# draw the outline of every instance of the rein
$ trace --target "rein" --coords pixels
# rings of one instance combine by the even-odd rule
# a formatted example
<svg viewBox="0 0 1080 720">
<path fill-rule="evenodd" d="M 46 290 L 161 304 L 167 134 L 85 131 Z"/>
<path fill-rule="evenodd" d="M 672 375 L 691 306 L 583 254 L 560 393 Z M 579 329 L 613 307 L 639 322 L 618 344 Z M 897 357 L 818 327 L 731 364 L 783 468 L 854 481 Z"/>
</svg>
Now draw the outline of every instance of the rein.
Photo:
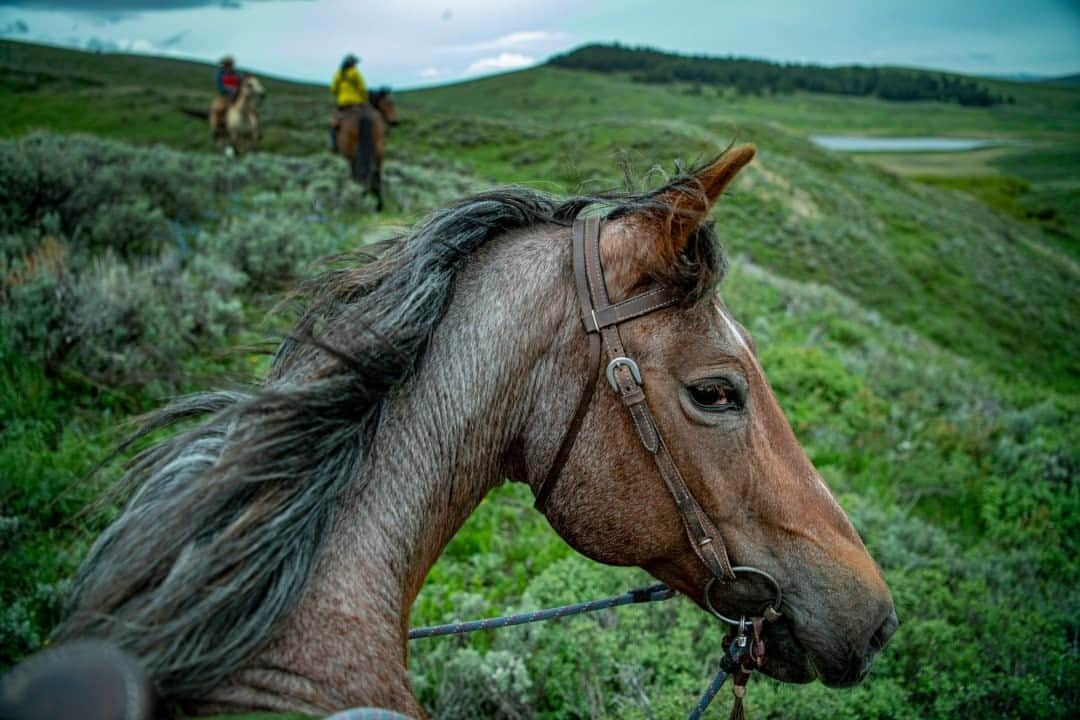
<svg viewBox="0 0 1080 720">
<path fill-rule="evenodd" d="M 600 255 L 600 217 L 577 218 L 573 225 L 573 267 L 583 326 L 589 340 L 590 372 L 573 417 L 563 437 L 551 467 L 535 490 L 535 507 L 542 512 L 557 485 L 595 393 L 605 352 L 609 360 L 603 374 L 630 414 L 640 443 L 652 458 L 674 502 L 692 550 L 711 574 L 702 591 L 705 608 L 730 627 L 723 641 L 724 653 L 719 669 L 688 718 L 698 720 L 728 677 L 734 675 L 732 720 L 744 719 L 743 699 L 751 672 L 763 665 L 765 657 L 764 624 L 781 618 L 782 592 L 777 580 L 765 570 L 749 566 L 733 566 L 721 533 L 690 490 L 669 451 L 647 403 L 641 371 L 622 341 L 618 325 L 678 303 L 683 299 L 669 288 L 654 288 L 617 303 L 610 302 Z M 663 601 L 675 596 L 675 591 L 662 584 L 639 589 L 608 598 L 520 614 L 410 630 L 409 639 L 464 633 L 559 618 L 629 604 Z M 757 576 L 772 587 L 773 597 L 757 617 L 733 619 L 717 611 L 712 601 L 713 585 L 739 581 L 740 576 Z"/>
<path fill-rule="evenodd" d="M 546 609 L 484 619 L 409 629 L 408 640 L 467 633 L 557 619 L 626 605 L 660 602 L 673 598 L 678 594 L 662 583 L 635 589 L 622 594 L 596 600 L 554 607 Z M 734 693 L 736 698 L 732 713 L 732 720 L 743 717 L 741 706 L 747 680 L 752 669 L 746 661 L 760 665 L 764 658 L 764 644 L 760 637 L 760 617 L 751 622 L 743 620 L 724 637 L 724 653 L 718 670 L 688 716 L 688 720 L 699 720 L 730 675 L 735 675 Z M 752 628 L 754 633 L 753 642 L 745 636 L 747 628 Z M 754 655 L 755 648 L 760 648 L 760 655 Z"/>
</svg>

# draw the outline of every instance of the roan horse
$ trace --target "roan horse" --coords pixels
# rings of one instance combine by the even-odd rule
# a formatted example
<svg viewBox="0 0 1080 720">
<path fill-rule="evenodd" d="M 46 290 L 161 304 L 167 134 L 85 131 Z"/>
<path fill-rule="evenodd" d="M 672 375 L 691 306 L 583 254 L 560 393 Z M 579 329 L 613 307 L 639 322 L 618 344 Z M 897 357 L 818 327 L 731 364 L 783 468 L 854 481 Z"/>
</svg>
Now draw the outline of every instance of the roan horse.
<svg viewBox="0 0 1080 720">
<path fill-rule="evenodd" d="M 337 151 L 349 161 L 352 179 L 366 188 L 374 194 L 379 212 L 384 208 L 381 170 L 389 127 L 397 123 L 397 111 L 388 88 L 370 91 L 368 102 L 354 107 L 342 113 L 338 120 L 336 142 Z"/>
<path fill-rule="evenodd" d="M 489 490 L 508 479 L 539 489 L 556 461 L 563 463 L 542 507 L 551 526 L 576 550 L 603 563 L 639 566 L 702 606 L 711 575 L 689 542 L 677 508 L 619 395 L 600 387 L 577 413 L 594 368 L 575 286 L 569 226 L 576 215 L 608 209 L 598 241 L 603 278 L 613 303 L 653 288 L 680 302 L 621 323 L 621 341 L 640 367 L 645 402 L 701 512 L 719 529 L 734 564 L 756 566 L 772 574 L 784 589 L 783 617 L 767 626 L 766 674 L 784 681 L 846 686 L 860 681 L 897 626 L 889 589 L 862 542 L 796 440 L 768 384 L 750 338 L 714 294 L 726 266 L 707 218 L 716 199 L 755 152 L 746 145 L 650 194 L 556 200 L 522 189 L 490 192 L 440 210 L 366 262 L 332 271 L 307 286 L 312 303 L 275 355 L 266 386 L 255 393 L 211 392 L 184 398 L 150 418 L 143 434 L 198 417 L 202 422 L 147 449 L 132 460 L 123 482 L 135 491 L 125 509 L 94 545 L 76 578 L 67 617 L 56 640 L 100 636 L 137 658 L 167 701 L 193 712 L 271 710 L 324 714 L 352 706 L 375 706 L 422 717 L 407 676 L 407 632 L 411 604 L 444 547 Z M 710 603 L 734 617 L 756 613 L 768 595 L 751 575 L 715 585 Z M 579 416 L 581 420 L 566 457 L 559 449 Z"/>
<path fill-rule="evenodd" d="M 224 142 L 224 152 L 230 157 L 243 151 L 252 151 L 257 150 L 261 137 L 258 108 L 260 101 L 265 97 L 265 90 L 256 76 L 248 74 L 243 77 L 236 99 L 230 104 L 224 114 L 224 124 L 216 123 L 214 108 L 210 110 L 210 127 L 212 139 L 216 142 Z"/>
</svg>

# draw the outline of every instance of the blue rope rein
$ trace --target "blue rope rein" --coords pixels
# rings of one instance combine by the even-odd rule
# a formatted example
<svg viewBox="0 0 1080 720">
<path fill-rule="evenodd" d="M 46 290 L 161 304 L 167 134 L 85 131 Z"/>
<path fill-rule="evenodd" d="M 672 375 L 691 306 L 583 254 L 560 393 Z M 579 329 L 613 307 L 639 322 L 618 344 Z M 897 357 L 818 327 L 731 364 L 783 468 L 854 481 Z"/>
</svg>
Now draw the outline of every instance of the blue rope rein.
<svg viewBox="0 0 1080 720">
<path fill-rule="evenodd" d="M 717 672 L 701 696 L 694 708 L 688 716 L 688 720 L 700 720 L 728 677 L 728 673 L 721 667 Z"/>
<path fill-rule="evenodd" d="M 642 588 L 631 590 L 623 594 L 602 599 L 499 617 L 410 629 L 408 636 L 409 640 L 500 628 L 555 619 L 631 604 L 656 602 L 670 599 L 677 594 L 662 583 Z"/>
<path fill-rule="evenodd" d="M 493 629 L 556 619 L 631 604 L 651 603 L 668 600 L 676 595 L 675 591 L 662 584 L 634 589 L 622 594 L 602 599 L 498 617 L 410 629 L 408 636 L 409 640 L 466 633 L 477 631 Z M 717 693 L 741 658 L 737 657 L 732 643 L 730 659 L 726 653 L 721 666 L 689 715 L 687 720 L 700 720 Z"/>
</svg>

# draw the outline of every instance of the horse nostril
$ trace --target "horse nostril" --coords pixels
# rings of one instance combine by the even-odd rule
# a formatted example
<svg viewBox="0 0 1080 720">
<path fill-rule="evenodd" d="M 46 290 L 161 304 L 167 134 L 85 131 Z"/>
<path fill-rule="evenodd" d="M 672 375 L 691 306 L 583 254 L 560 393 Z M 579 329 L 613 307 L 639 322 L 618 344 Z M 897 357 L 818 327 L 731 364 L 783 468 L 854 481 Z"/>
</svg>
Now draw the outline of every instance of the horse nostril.
<svg viewBox="0 0 1080 720">
<path fill-rule="evenodd" d="M 861 658 L 856 660 L 850 671 L 855 673 L 849 679 L 853 682 L 858 682 L 865 678 L 869 671 L 874 659 L 880 650 L 885 647 L 899 626 L 899 622 L 895 610 L 891 610 L 888 616 L 871 636 Z"/>
<path fill-rule="evenodd" d="M 870 641 L 870 647 L 871 651 L 879 650 L 885 647 L 899 626 L 899 621 L 895 611 L 893 609 L 881 625 L 873 634 Z"/>
</svg>

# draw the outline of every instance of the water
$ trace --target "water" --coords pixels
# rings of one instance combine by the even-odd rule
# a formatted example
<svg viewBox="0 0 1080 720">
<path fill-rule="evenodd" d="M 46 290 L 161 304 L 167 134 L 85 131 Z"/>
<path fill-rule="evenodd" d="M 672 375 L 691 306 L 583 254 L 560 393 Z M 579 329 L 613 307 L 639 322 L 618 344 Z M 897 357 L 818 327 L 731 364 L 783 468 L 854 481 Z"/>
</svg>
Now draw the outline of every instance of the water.
<svg viewBox="0 0 1080 720">
<path fill-rule="evenodd" d="M 973 150 L 1001 145 L 1002 141 L 989 139 L 942 137 L 874 137 L 843 135 L 814 135 L 809 138 L 816 144 L 827 149 L 840 152 L 953 152 Z"/>
</svg>

